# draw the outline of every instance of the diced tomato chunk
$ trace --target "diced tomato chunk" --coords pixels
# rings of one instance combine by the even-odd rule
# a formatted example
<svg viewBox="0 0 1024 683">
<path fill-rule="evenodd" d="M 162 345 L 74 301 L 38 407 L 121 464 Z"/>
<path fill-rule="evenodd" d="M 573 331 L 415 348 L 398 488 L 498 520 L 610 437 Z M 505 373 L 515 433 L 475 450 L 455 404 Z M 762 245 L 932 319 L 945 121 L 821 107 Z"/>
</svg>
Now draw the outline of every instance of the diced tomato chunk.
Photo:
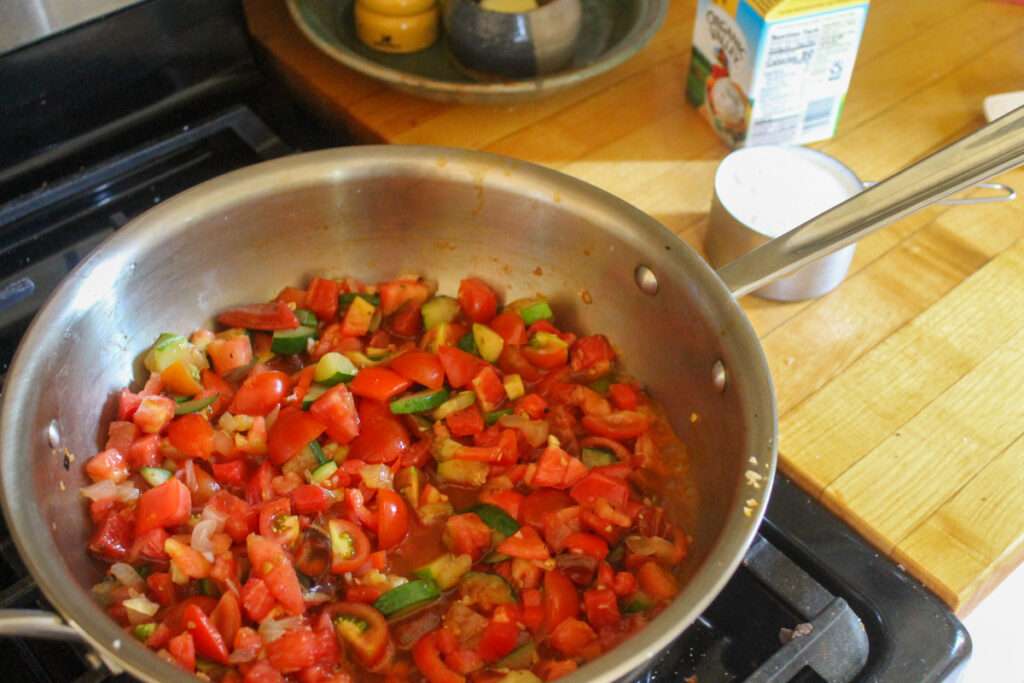
<svg viewBox="0 0 1024 683">
<path fill-rule="evenodd" d="M 328 436 L 333 440 L 342 445 L 349 444 L 360 432 L 360 418 L 352 395 L 344 384 L 338 384 L 330 389 L 315 400 L 309 409 L 309 413 L 325 426 Z"/>
<path fill-rule="evenodd" d="M 191 514 L 192 498 L 190 490 L 179 480 L 172 477 L 162 484 L 146 491 L 139 497 L 135 527 L 135 534 L 139 536 L 154 528 L 175 526 L 187 522 Z"/>
<path fill-rule="evenodd" d="M 310 283 L 306 294 L 305 307 L 314 312 L 319 320 L 328 320 L 334 318 L 338 305 L 338 299 L 341 287 L 337 281 L 324 278 L 314 277 Z"/>
<path fill-rule="evenodd" d="M 497 298 L 495 292 L 485 283 L 479 279 L 470 277 L 462 280 L 458 290 L 458 301 L 465 315 L 473 323 L 488 323 L 495 317 L 497 310 Z"/>
</svg>

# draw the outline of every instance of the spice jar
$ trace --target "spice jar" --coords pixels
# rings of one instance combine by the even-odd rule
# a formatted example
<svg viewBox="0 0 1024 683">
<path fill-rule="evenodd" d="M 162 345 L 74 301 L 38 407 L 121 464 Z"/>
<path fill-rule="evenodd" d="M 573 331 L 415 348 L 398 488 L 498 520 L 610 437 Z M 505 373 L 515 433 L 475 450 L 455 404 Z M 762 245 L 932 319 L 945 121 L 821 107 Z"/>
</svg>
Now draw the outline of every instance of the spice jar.
<svg viewBox="0 0 1024 683">
<path fill-rule="evenodd" d="M 374 49 L 391 53 L 405 53 L 418 51 L 427 48 L 437 40 L 439 28 L 439 9 L 437 0 L 356 0 L 354 8 L 356 34 L 362 42 Z"/>
</svg>

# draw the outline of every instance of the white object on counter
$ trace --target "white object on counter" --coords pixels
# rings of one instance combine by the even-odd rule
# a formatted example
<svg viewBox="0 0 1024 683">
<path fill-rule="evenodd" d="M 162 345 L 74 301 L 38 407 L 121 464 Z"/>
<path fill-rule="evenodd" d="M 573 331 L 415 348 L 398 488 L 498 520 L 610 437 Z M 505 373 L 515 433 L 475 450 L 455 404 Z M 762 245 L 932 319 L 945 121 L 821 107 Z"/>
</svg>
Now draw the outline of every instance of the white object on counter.
<svg viewBox="0 0 1024 683">
<path fill-rule="evenodd" d="M 973 648 L 971 657 L 966 666 L 959 683 L 1024 683 L 1024 657 L 1021 650 L 1024 645 L 1024 564 L 1018 568 L 962 621 L 971 636 Z"/>
<path fill-rule="evenodd" d="M 1017 91 L 993 95 L 985 98 L 983 105 L 986 120 L 990 122 L 1021 106 L 1024 106 L 1024 91 Z"/>
</svg>

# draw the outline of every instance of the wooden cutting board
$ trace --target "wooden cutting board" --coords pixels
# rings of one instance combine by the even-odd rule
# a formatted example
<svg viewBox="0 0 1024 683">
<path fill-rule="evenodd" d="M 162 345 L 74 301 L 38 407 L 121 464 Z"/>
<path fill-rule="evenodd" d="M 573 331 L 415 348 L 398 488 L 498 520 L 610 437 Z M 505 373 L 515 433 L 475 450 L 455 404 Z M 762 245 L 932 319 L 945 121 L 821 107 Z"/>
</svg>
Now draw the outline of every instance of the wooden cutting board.
<svg viewBox="0 0 1024 683">
<path fill-rule="evenodd" d="M 930 207 L 861 241 L 846 281 L 830 295 L 808 302 L 783 304 L 747 297 L 741 300 L 762 341 L 776 385 L 780 416 L 780 465 L 783 471 L 926 584 L 963 616 L 1024 560 L 1024 254 L 1024 202 Z M 245 0 L 250 29 L 268 64 L 311 110 L 365 142 L 443 144 L 504 154 L 556 168 L 611 191 L 659 219 L 701 253 L 714 171 L 727 151 L 683 97 L 696 4 L 673 0 L 664 27 L 636 57 L 600 76 L 558 94 L 516 104 L 466 105 L 439 102 L 400 93 L 338 64 L 311 45 L 292 23 L 282 0 Z M 1024 87 L 1024 4 L 989 0 L 934 0 L 928 3 L 872 0 L 853 78 L 836 137 L 813 146 L 837 157 L 865 179 L 881 179 L 981 126 L 984 97 Z M 1017 169 L 996 180 L 1024 190 L 1024 171 Z"/>
</svg>

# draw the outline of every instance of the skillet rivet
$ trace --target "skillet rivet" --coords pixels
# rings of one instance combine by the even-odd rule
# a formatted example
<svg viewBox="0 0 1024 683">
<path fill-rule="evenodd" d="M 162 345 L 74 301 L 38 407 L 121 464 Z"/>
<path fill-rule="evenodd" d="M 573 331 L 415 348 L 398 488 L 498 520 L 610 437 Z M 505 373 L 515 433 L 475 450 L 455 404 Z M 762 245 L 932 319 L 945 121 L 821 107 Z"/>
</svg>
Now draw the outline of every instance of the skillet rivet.
<svg viewBox="0 0 1024 683">
<path fill-rule="evenodd" d="M 712 380 L 714 388 L 720 393 L 723 393 L 725 389 L 727 381 L 727 373 L 724 364 L 721 360 L 717 360 L 713 365 L 712 370 Z"/>
<path fill-rule="evenodd" d="M 58 423 L 56 419 L 50 421 L 50 423 L 47 429 L 47 438 L 51 449 L 57 449 L 60 445 L 60 433 Z"/>
<path fill-rule="evenodd" d="M 653 271 L 648 266 L 640 265 L 635 270 L 634 275 L 636 284 L 643 293 L 650 295 L 655 295 L 658 291 L 658 283 L 657 278 Z"/>
</svg>

